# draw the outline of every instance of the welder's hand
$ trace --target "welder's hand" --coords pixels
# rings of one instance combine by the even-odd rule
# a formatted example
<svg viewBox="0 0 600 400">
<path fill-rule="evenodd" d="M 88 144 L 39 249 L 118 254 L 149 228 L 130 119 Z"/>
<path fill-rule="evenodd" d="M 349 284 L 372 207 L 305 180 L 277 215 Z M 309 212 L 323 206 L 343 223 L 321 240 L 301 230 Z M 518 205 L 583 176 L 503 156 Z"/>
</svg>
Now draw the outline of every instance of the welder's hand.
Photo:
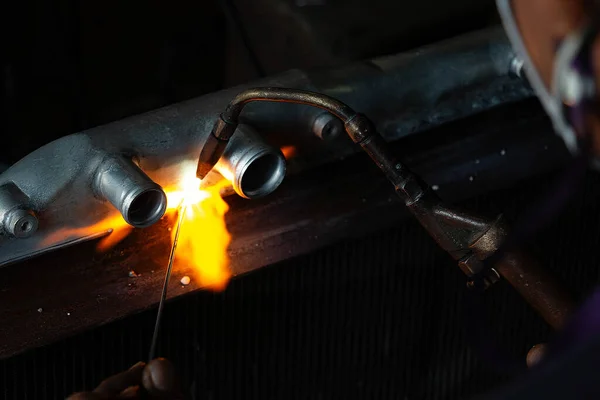
<svg viewBox="0 0 600 400">
<path fill-rule="evenodd" d="M 164 359 L 158 359 L 154 360 L 147 364 L 141 362 L 134 365 L 128 370 L 113 376 L 106 379 L 92 392 L 77 393 L 70 396 L 67 400 L 98 400 L 121 399 L 136 399 L 151 398 L 158 399 L 162 398 L 177 399 L 176 382 L 175 372 L 171 363 Z"/>
</svg>

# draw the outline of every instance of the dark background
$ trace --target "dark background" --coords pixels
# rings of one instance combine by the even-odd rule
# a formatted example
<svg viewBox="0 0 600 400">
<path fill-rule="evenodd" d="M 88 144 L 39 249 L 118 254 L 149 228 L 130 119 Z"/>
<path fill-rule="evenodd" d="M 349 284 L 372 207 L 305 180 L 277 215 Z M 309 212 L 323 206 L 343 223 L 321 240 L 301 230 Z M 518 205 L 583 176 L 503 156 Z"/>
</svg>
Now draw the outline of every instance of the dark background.
<svg viewBox="0 0 600 400">
<path fill-rule="evenodd" d="M 187 394 L 195 399 L 461 399 L 490 389 L 525 373 L 524 356 L 532 345 L 551 339 L 550 329 L 505 281 L 498 284 L 482 296 L 466 297 L 465 278 L 451 259 L 437 247 L 416 222 L 409 220 L 397 227 L 363 238 L 349 241 L 234 279 L 224 293 L 195 293 L 167 304 L 159 352 L 176 362 Z M 6 399 L 60 398 L 73 391 L 93 387 L 107 375 L 121 370 L 146 357 L 155 316 L 154 309 L 40 349 L 33 350 L 0 363 L 0 383 Z M 598 282 L 599 236 L 596 220 L 600 182 L 592 173 L 565 213 L 534 239 L 529 247 L 545 266 L 555 272 L 569 289 L 583 296 Z M 547 175 L 506 190 L 472 199 L 463 205 L 477 210 L 503 208 L 510 219 L 516 219 L 531 198 L 548 189 L 556 177 Z M 504 359 L 488 358 L 476 342 L 487 341 Z M 475 314 L 471 300 L 482 306 Z"/>
<path fill-rule="evenodd" d="M 10 164 L 42 145 L 58 137 L 250 80 L 265 74 L 270 75 L 293 68 L 316 68 L 343 64 L 350 61 L 394 53 L 484 26 L 497 19 L 493 0 L 459 0 L 451 2 L 440 0 L 400 1 L 384 0 L 218 0 L 201 1 L 179 0 L 167 1 L 141 0 L 91 2 L 78 0 L 29 0 L 4 5 L 1 19 L 4 30 L 0 74 L 0 90 L 2 101 L 0 163 Z"/>
</svg>

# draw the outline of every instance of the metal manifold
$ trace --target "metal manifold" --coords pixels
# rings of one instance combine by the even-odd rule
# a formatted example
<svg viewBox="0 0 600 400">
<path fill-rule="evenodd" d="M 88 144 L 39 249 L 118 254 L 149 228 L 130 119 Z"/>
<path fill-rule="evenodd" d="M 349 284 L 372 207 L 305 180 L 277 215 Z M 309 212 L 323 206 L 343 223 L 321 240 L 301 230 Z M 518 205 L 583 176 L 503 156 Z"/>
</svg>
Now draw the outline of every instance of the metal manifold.
<svg viewBox="0 0 600 400">
<path fill-rule="evenodd" d="M 490 29 L 411 52 L 353 64 L 340 69 L 311 73 L 292 71 L 246 85 L 211 94 L 58 139 L 28 155 L 0 175 L 0 267 L 51 250 L 107 234 L 112 227 L 104 223 L 120 215 L 131 226 L 144 228 L 160 220 L 168 207 L 165 189 L 176 188 L 187 178 L 195 176 L 198 159 L 215 123 L 231 99 L 242 90 L 256 86 L 289 87 L 323 93 L 338 98 L 377 121 L 376 127 L 386 140 L 390 141 L 500 105 L 530 97 L 533 93 L 523 82 L 511 76 L 512 49 L 501 29 Z M 213 171 L 206 178 L 207 183 L 224 177 L 230 181 L 235 192 L 249 199 L 269 195 L 283 182 L 286 171 L 295 172 L 347 156 L 358 150 L 348 142 L 340 143 L 335 140 L 343 126 L 324 111 L 303 105 L 275 104 L 252 104 L 246 108 L 233 135 Z M 288 167 L 279 146 L 292 144 L 311 157 L 300 158 Z"/>
<path fill-rule="evenodd" d="M 151 226 L 163 217 L 167 208 L 167 198 L 164 188 L 180 188 L 184 181 L 194 176 L 193 158 L 197 157 L 193 141 L 202 140 L 202 132 L 188 139 L 188 146 L 173 154 L 157 152 L 163 140 L 158 137 L 139 136 L 135 138 L 100 128 L 102 134 L 82 133 L 68 136 L 44 146 L 17 163 L 0 176 L 0 221 L 3 235 L 0 240 L 0 263 L 13 262 L 49 250 L 107 234 L 114 227 L 101 221 L 113 221 L 118 213 L 128 225 L 139 228 Z M 286 168 L 285 158 L 279 149 L 268 144 L 249 127 L 241 125 L 236 139 L 228 145 L 225 153 L 215 169 L 232 183 L 233 190 L 241 196 L 250 199 L 267 195 L 277 188 L 284 179 Z"/>
</svg>

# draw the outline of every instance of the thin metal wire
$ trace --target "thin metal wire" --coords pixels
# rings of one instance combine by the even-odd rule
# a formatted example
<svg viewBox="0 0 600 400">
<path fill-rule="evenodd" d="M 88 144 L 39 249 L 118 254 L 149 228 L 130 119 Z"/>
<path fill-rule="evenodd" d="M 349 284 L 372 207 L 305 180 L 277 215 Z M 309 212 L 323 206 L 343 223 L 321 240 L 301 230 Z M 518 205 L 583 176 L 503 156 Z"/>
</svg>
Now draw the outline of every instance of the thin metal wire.
<svg viewBox="0 0 600 400">
<path fill-rule="evenodd" d="M 160 327 L 161 319 L 167 295 L 168 285 L 173 265 L 175 252 L 177 247 L 180 231 L 186 208 L 183 206 L 184 202 L 183 199 L 178 207 L 179 213 L 175 234 L 170 253 L 168 265 L 166 272 L 160 301 L 157 314 L 148 360 L 150 362 L 155 358 L 158 335 Z"/>
</svg>

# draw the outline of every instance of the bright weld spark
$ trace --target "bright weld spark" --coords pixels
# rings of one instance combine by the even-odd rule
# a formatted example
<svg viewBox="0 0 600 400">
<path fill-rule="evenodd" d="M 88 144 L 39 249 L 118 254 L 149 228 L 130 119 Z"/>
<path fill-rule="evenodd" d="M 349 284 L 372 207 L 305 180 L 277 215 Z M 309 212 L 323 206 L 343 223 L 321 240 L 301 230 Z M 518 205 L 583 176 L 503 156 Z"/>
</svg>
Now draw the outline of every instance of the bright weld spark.
<svg viewBox="0 0 600 400">
<path fill-rule="evenodd" d="M 185 211 L 185 217 L 182 221 L 178 249 L 175 258 L 176 269 L 192 269 L 195 277 L 199 285 L 213 290 L 224 290 L 230 278 L 229 261 L 227 251 L 231 238 L 225 223 L 225 215 L 228 210 L 228 205 L 221 197 L 220 190 L 229 184 L 224 180 L 211 187 L 200 189 L 200 180 L 195 177 L 184 180 L 179 191 L 167 191 L 168 208 L 181 204 Z"/>
<path fill-rule="evenodd" d="M 200 189 L 200 180 L 196 178 L 191 178 L 184 181 L 181 190 L 167 191 L 168 209 L 178 210 L 178 216 L 172 239 L 172 245 L 156 321 L 149 354 L 149 360 L 153 359 L 156 353 L 156 345 L 170 277 L 175 263 L 180 268 L 185 269 L 192 268 L 200 285 L 213 290 L 223 290 L 226 286 L 231 275 L 228 267 L 229 263 L 227 250 L 230 240 L 230 236 L 227 230 L 224 217 L 229 207 L 220 195 L 220 190 L 229 183 L 225 180 L 214 186 L 204 189 Z"/>
<path fill-rule="evenodd" d="M 167 213 L 175 213 L 180 206 L 186 211 L 179 213 L 182 219 L 178 250 L 175 256 L 174 267 L 192 276 L 198 286 L 213 290 L 224 290 L 231 276 L 227 249 L 231 240 L 225 221 L 225 215 L 228 210 L 228 204 L 221 198 L 220 190 L 229 185 L 228 180 L 223 180 L 210 187 L 200 189 L 200 180 L 195 177 L 195 168 L 183 168 L 187 177 L 176 188 L 166 189 L 167 199 Z M 108 251 L 131 233 L 133 228 L 124 221 L 119 213 L 91 226 L 63 229 L 46 238 L 46 243 L 54 243 L 61 240 L 73 239 L 98 233 L 104 231 L 112 232 L 98 242 L 97 249 L 100 252 Z M 176 229 L 171 229 L 173 241 Z"/>
</svg>

